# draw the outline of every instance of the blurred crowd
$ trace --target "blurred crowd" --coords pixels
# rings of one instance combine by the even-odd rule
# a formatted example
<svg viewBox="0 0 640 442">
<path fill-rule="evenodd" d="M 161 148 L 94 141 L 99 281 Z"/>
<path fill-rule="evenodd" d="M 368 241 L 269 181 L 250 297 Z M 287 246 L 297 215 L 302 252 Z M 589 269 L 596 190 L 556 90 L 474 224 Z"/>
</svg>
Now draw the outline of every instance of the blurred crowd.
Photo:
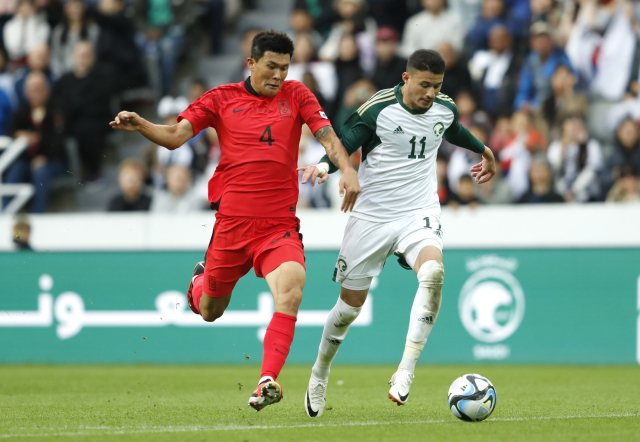
<svg viewBox="0 0 640 442">
<path fill-rule="evenodd" d="M 301 81 L 315 94 L 338 132 L 350 114 L 379 90 L 400 84 L 408 56 L 417 49 L 436 49 L 447 63 L 442 91 L 457 103 L 460 122 L 496 153 L 499 174 L 490 182 L 478 187 L 468 174 L 470 166 L 480 161 L 479 155 L 443 142 L 437 157 L 440 203 L 451 206 L 491 204 L 611 201 L 616 202 L 640 201 L 640 2 L 619 0 L 293 0 L 288 29 L 284 29 L 296 44 L 288 79 Z M 174 125 L 178 114 L 212 85 L 210 80 L 191 78 L 183 95 L 175 96 L 176 73 L 188 44 L 187 31 L 195 13 L 206 25 L 211 42 L 207 50 L 214 54 L 222 52 L 225 9 L 233 0 L 0 0 L 0 134 L 29 139 L 29 149 L 3 173 L 3 183 L 34 182 L 35 190 L 30 211 L 45 212 L 49 195 L 48 182 L 68 172 L 67 140 L 76 140 L 84 182 L 100 180 L 104 146 L 110 137 L 109 121 L 128 92 L 148 88 L 157 99 L 157 121 Z M 221 155 L 215 130 L 208 129 L 174 152 L 150 145 L 136 158 L 128 158 L 119 165 L 118 192 L 107 205 L 109 211 L 149 211 L 178 213 L 207 209 L 207 183 Z M 269 25 L 225 29 L 239 36 L 242 59 L 225 80 L 238 83 L 250 75 L 245 63 L 253 37 Z M 331 186 L 303 186 L 301 186 L 299 207 L 328 207 L 337 204 Z M 300 165 L 315 164 L 325 151 L 306 127 L 300 145 Z M 236 0 L 246 12 L 261 0 Z"/>
</svg>

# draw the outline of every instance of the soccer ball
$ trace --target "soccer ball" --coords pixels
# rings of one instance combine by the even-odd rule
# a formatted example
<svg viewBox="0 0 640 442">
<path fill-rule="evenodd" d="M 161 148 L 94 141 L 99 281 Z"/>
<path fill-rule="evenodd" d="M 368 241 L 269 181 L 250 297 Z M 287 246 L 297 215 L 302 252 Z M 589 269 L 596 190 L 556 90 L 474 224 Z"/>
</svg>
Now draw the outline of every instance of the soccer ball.
<svg viewBox="0 0 640 442">
<path fill-rule="evenodd" d="M 464 421 L 474 422 L 484 420 L 494 411 L 497 398 L 495 388 L 488 379 L 478 374 L 465 374 L 454 381 L 449 389 L 448 396 L 448 404 L 450 409 L 455 416 Z"/>
</svg>

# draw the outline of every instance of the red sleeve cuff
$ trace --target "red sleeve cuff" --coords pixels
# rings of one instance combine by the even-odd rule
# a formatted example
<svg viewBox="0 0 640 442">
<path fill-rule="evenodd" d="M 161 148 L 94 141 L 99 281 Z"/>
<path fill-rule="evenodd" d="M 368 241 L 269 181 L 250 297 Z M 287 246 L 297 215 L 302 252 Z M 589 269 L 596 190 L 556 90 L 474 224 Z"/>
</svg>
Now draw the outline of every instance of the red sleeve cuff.
<svg viewBox="0 0 640 442">
<path fill-rule="evenodd" d="M 190 115 L 184 115 L 180 114 L 177 118 L 178 123 L 185 119 L 191 123 L 194 132 L 194 136 L 198 135 L 201 131 L 207 128 L 209 126 L 203 127 L 201 127 L 194 123 L 194 121 L 198 121 L 196 119 L 192 117 L 190 119 Z"/>
</svg>

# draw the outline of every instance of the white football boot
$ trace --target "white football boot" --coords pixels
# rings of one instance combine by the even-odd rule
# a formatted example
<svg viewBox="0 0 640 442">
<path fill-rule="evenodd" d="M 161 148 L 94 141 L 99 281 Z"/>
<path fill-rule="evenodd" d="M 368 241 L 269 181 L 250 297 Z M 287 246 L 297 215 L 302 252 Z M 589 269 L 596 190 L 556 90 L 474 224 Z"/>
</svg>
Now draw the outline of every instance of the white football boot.
<svg viewBox="0 0 640 442">
<path fill-rule="evenodd" d="M 309 383 L 305 396 L 305 410 L 309 417 L 318 417 L 322 416 L 326 402 L 326 391 L 328 382 L 319 380 L 312 374 Z"/>
<path fill-rule="evenodd" d="M 414 376 L 413 374 L 408 371 L 399 369 L 396 373 L 394 373 L 389 383 L 391 387 L 389 391 L 389 398 L 399 406 L 405 404 L 408 400 L 409 392 Z"/>
</svg>

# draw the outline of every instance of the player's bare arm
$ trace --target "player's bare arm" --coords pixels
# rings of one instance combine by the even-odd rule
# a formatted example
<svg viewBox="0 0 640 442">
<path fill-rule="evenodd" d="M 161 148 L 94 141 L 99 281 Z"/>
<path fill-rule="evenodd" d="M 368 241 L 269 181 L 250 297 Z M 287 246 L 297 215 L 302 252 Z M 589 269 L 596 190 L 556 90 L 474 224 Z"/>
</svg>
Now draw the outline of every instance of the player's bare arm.
<svg viewBox="0 0 640 442">
<path fill-rule="evenodd" d="M 476 183 L 481 184 L 485 183 L 492 179 L 496 172 L 496 168 L 495 157 L 493 153 L 489 147 L 485 146 L 485 150 L 482 154 L 482 161 L 471 167 L 470 171 L 472 177 L 476 178 Z"/>
<path fill-rule="evenodd" d="M 315 132 L 315 136 L 325 149 L 328 156 L 334 165 L 338 167 L 343 173 L 340 182 L 340 195 L 345 197 L 340 210 L 346 212 L 352 210 L 355 204 L 357 197 L 361 191 L 360 185 L 357 178 L 357 173 L 351 164 L 347 151 L 331 126 L 326 126 Z M 301 168 L 304 172 L 301 182 L 305 183 L 310 177 L 314 186 L 316 177 L 321 177 L 319 183 L 325 182 L 328 178 L 328 171 L 318 169 L 315 165 L 305 168 Z"/>
<path fill-rule="evenodd" d="M 134 112 L 122 111 L 116 116 L 114 121 L 110 122 L 110 126 L 115 129 L 126 131 L 138 131 L 147 139 L 156 144 L 164 147 L 170 150 L 176 149 L 183 145 L 195 135 L 192 125 L 186 118 L 172 126 L 154 124 L 144 119 Z"/>
</svg>

